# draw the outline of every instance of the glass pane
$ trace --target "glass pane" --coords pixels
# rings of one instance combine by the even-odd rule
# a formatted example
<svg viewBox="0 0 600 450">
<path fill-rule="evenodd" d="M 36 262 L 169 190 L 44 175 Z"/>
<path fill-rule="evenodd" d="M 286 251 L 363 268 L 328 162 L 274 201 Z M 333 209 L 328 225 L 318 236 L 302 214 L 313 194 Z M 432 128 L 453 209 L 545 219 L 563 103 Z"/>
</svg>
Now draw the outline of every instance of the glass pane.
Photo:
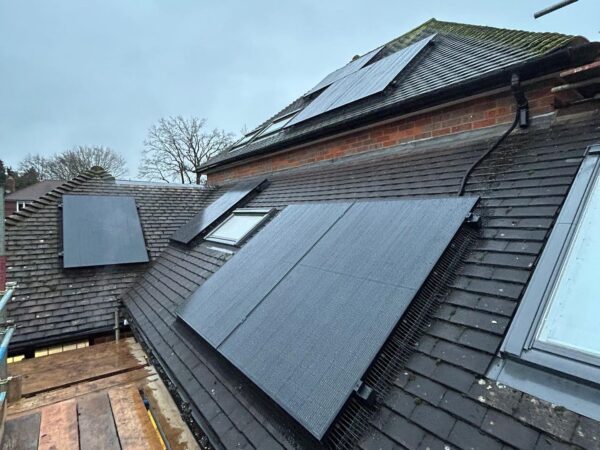
<svg viewBox="0 0 600 450">
<path fill-rule="evenodd" d="M 551 294 L 547 309 L 538 333 L 538 340 L 543 342 L 573 349 L 600 357 L 599 319 L 600 315 L 600 278 L 599 274 L 600 262 L 600 177 L 596 176 L 588 199 L 575 231 Z"/>
<path fill-rule="evenodd" d="M 292 117 L 296 115 L 297 111 L 293 113 L 287 115 L 273 122 L 268 126 L 264 130 L 256 140 L 259 141 L 264 138 L 273 134 L 281 129 L 290 121 Z"/>
<path fill-rule="evenodd" d="M 263 214 L 235 214 L 231 217 L 212 233 L 211 233 L 210 237 L 229 240 L 234 242 L 240 239 L 262 220 L 265 215 Z"/>
</svg>

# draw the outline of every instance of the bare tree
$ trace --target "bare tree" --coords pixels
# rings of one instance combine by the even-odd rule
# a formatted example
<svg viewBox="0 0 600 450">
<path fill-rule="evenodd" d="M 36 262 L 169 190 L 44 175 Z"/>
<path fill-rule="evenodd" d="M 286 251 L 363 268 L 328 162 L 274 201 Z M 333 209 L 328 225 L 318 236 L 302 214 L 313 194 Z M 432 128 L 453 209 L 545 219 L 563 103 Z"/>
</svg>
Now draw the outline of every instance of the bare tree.
<svg viewBox="0 0 600 450">
<path fill-rule="evenodd" d="M 19 163 L 19 172 L 24 172 L 33 168 L 37 173 L 40 180 L 45 180 L 52 179 L 52 176 L 50 174 L 50 158 L 37 154 L 29 154 Z"/>
<path fill-rule="evenodd" d="M 31 168 L 35 169 L 39 175 L 41 179 L 46 179 L 69 180 L 75 177 L 81 173 L 95 166 L 99 166 L 103 168 L 113 176 L 118 177 L 125 175 L 127 172 L 125 158 L 120 154 L 109 148 L 101 146 L 79 146 L 48 157 L 38 155 L 27 155 L 24 160 L 20 163 L 19 167 L 21 171 L 25 171 Z"/>
<path fill-rule="evenodd" d="M 159 180 L 168 182 L 177 180 L 183 183 L 190 183 L 201 184 L 202 180 L 199 169 L 206 160 L 220 153 L 232 144 L 233 134 L 217 129 L 210 131 L 203 131 L 207 120 L 194 117 L 187 118 L 177 117 L 162 118 L 155 124 L 150 127 L 147 138 L 144 142 L 145 147 L 139 169 L 139 176 L 144 179 Z"/>
</svg>

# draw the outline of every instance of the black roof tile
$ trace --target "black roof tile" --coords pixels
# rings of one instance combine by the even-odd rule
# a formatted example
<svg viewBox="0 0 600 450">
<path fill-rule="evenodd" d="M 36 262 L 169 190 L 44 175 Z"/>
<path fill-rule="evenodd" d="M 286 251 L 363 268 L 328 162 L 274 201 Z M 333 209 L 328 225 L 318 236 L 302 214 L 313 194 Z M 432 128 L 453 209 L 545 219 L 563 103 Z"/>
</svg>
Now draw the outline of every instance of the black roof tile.
<svg viewBox="0 0 600 450">
<path fill-rule="evenodd" d="M 510 416 L 493 410 L 488 410 L 481 428 L 489 434 L 498 438 L 504 442 L 514 447 L 521 449 L 529 449 L 533 448 L 539 437 L 539 433 L 531 428 L 525 426 Z"/>
<path fill-rule="evenodd" d="M 579 122 L 534 124 L 528 131 L 514 133 L 493 154 L 493 161 L 505 161 L 501 166 L 488 162 L 477 168 L 467 185 L 467 192 L 476 192 L 483 198 L 477 212 L 483 216 L 482 228 L 474 248 L 452 284 L 406 366 L 394 382 L 382 406 L 359 443 L 359 448 L 415 448 L 443 443 L 451 448 L 499 448 L 515 446 L 511 430 L 532 448 L 546 442 L 565 442 L 594 449 L 600 425 L 568 411 L 563 421 L 555 410 L 542 408 L 544 415 L 525 403 L 527 395 L 483 378 L 506 329 L 575 172 L 558 176 L 545 168 L 565 158 L 580 160 L 588 144 L 600 140 L 597 115 Z M 229 258 L 201 243 L 191 248 L 171 245 L 122 297 L 132 317 L 135 328 L 158 359 L 178 369 L 171 374 L 179 390 L 186 393 L 193 408 L 201 417 L 209 435 L 217 447 L 240 433 L 253 448 L 263 448 L 264 438 L 286 447 L 319 448 L 297 424 L 176 317 L 176 307 Z M 273 174 L 269 187 L 250 201 L 247 207 L 279 207 L 300 202 L 455 194 L 463 174 L 476 157 L 488 148 L 489 139 L 475 138 L 455 142 L 430 140 L 417 145 L 414 152 L 393 149 Z M 429 423 L 434 410 L 444 417 L 444 424 Z M 500 426 L 483 425 L 485 418 L 500 418 Z M 543 416 L 555 414 L 551 421 L 544 421 Z M 196 382 L 188 383 L 190 372 Z M 505 163 L 509 154 L 513 163 Z"/>
<path fill-rule="evenodd" d="M 502 445 L 501 443 L 485 434 L 477 428 L 464 422 L 459 421 L 455 425 L 450 434 L 449 441 L 462 449 L 469 450 L 473 450 L 484 449 L 489 450 L 502 449 Z"/>
</svg>

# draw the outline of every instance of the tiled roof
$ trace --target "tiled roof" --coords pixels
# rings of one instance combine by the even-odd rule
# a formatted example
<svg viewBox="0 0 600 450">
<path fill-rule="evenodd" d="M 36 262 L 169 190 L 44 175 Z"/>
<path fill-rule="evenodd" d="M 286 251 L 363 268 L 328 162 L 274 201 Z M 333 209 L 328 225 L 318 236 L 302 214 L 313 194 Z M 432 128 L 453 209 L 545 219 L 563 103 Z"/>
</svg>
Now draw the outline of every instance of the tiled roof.
<svg viewBox="0 0 600 450">
<path fill-rule="evenodd" d="M 305 136 L 328 127 L 332 127 L 393 105 L 405 103 L 421 97 L 494 72 L 524 62 L 569 45 L 584 42 L 586 39 L 555 33 L 546 33 L 512 30 L 440 21 L 432 19 L 413 30 L 387 43 L 378 58 L 386 56 L 436 32 L 433 46 L 424 51 L 402 74 L 397 84 L 383 96 L 372 96 L 368 98 L 286 129 L 269 137 L 251 142 L 230 152 L 224 152 L 208 161 L 203 168 L 210 167 L 255 154 L 277 149 L 286 142 Z M 309 101 L 301 97 L 258 127 L 267 126 L 272 120 L 304 106 Z"/>
<path fill-rule="evenodd" d="M 54 189 L 58 187 L 64 183 L 63 181 L 53 180 L 44 180 L 46 181 L 41 181 L 35 184 L 16 191 L 10 194 L 6 195 L 5 200 L 12 201 L 29 201 L 37 199 L 43 195 Z"/>
<path fill-rule="evenodd" d="M 476 212 L 482 217 L 481 234 L 450 286 L 423 337 L 359 443 L 360 449 L 425 448 L 567 448 L 600 449 L 600 424 L 511 388 L 485 380 L 485 374 L 500 345 L 549 232 L 578 169 L 587 146 L 600 140 L 599 113 L 573 123 L 539 118 L 529 130 L 513 134 L 472 172 L 465 193 L 481 196 Z M 176 308 L 229 258 L 201 242 L 192 248 L 170 245 L 123 297 L 137 332 L 176 387 L 177 392 L 217 448 L 317 448 L 303 430 L 237 370 L 176 317 Z M 490 145 L 496 137 L 471 131 L 462 135 L 413 143 L 378 152 L 273 174 L 270 186 L 246 206 L 251 207 L 280 207 L 299 202 L 455 195 L 464 172 Z"/>
<path fill-rule="evenodd" d="M 113 322 L 113 312 L 117 304 L 117 298 L 148 265 L 138 264 L 64 270 L 58 254 L 60 250 L 60 215 L 58 206 L 64 193 L 98 195 L 125 195 L 135 197 L 146 242 L 152 259 L 156 259 L 168 244 L 170 235 L 180 226 L 210 201 L 212 190 L 184 187 L 165 184 L 142 184 L 118 182 L 103 170 L 98 169 L 87 172 L 53 190 L 19 212 L 7 218 L 7 279 L 19 284 L 9 308 L 9 315 L 16 323 L 18 328 L 11 342 L 11 350 L 16 351 L 22 346 L 44 343 L 56 338 L 64 341 L 71 335 L 111 329 Z"/>
</svg>

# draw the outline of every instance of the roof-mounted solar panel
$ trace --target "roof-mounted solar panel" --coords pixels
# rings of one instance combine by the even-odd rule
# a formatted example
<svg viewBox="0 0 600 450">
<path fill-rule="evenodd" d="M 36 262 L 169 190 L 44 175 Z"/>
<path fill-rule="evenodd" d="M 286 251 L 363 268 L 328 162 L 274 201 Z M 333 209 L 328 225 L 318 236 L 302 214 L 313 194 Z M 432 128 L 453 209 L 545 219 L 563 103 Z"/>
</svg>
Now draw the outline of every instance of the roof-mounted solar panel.
<svg viewBox="0 0 600 450">
<path fill-rule="evenodd" d="M 383 48 L 383 45 L 354 60 L 342 67 L 329 74 L 320 82 L 306 93 L 304 96 L 307 96 L 322 89 L 343 78 L 361 69 L 373 59 Z"/>
<path fill-rule="evenodd" d="M 436 35 L 432 35 L 377 61 L 334 82 L 284 126 L 287 127 L 304 121 L 324 113 L 381 92 L 387 88 L 390 84 L 402 71 L 427 45 Z"/>
<path fill-rule="evenodd" d="M 63 244 L 63 267 L 70 268 L 148 262 L 149 258 L 134 197 L 109 196 L 63 195 L 62 220 Z"/>
<path fill-rule="evenodd" d="M 246 181 L 238 183 L 207 207 L 195 215 L 191 220 L 176 231 L 170 239 L 185 244 L 191 242 L 195 237 L 204 232 L 219 220 L 234 209 L 237 205 L 254 192 L 261 191 L 267 184 L 267 179 L 259 179 L 261 180 Z"/>
<path fill-rule="evenodd" d="M 288 206 L 217 272 L 208 279 L 179 310 L 180 317 L 317 438 L 321 439 L 356 387 L 476 202 L 477 198 L 454 197 L 433 199 L 294 205 Z"/>
</svg>

